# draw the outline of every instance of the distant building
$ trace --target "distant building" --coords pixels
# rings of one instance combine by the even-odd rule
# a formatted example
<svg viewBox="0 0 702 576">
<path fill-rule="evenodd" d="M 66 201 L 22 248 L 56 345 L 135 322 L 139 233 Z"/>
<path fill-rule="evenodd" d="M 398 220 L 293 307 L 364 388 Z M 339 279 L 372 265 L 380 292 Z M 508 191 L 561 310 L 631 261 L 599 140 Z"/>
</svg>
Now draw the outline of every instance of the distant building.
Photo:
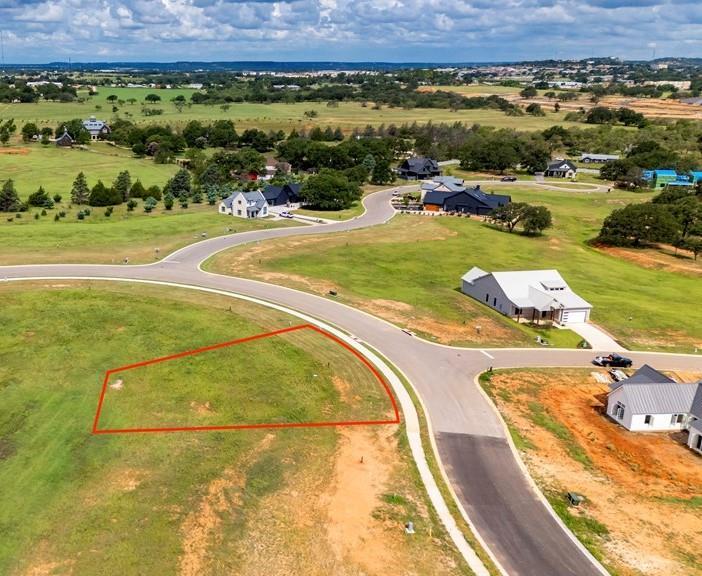
<svg viewBox="0 0 702 576">
<path fill-rule="evenodd" d="M 701 383 L 680 384 L 649 366 L 645 364 L 629 378 L 611 385 L 607 401 L 607 414 L 620 425 L 631 431 L 666 431 L 683 430 L 689 427 L 691 410 L 697 393 L 702 387 Z"/>
<path fill-rule="evenodd" d="M 268 216 L 268 204 L 263 194 L 259 191 L 246 192 L 240 191 L 236 191 L 228 197 L 221 201 L 219 207 L 219 212 L 242 218 L 260 218 Z"/>
<path fill-rule="evenodd" d="M 64 131 L 62 135 L 54 140 L 56 146 L 61 147 L 72 147 L 74 141 L 64 126 Z"/>
<path fill-rule="evenodd" d="M 432 178 L 441 175 L 441 170 L 437 161 L 431 158 L 423 157 L 412 157 L 403 161 L 397 170 L 397 174 L 401 178 L 409 180 L 422 180 Z"/>
<path fill-rule="evenodd" d="M 580 161 L 584 163 L 604 163 L 612 161 L 619 160 L 620 156 L 618 155 L 607 154 L 603 154 L 583 153 L 580 158 Z"/>
<path fill-rule="evenodd" d="M 287 205 L 299 203 L 301 199 L 300 197 L 301 183 L 287 183 L 281 186 L 267 185 L 263 190 L 263 194 L 269 206 L 287 206 Z"/>
<path fill-rule="evenodd" d="M 463 276 L 461 289 L 464 294 L 468 295 L 503 314 L 518 321 L 522 320 L 536 323 L 547 322 L 564 325 L 588 322 L 592 306 L 586 301 L 573 292 L 557 270 L 537 270 L 494 272 L 487 272 L 477 267 L 474 267 Z"/>
<path fill-rule="evenodd" d="M 557 160 L 548 164 L 548 166 L 544 173 L 545 177 L 574 178 L 577 174 L 577 166 L 569 160 Z"/>
<path fill-rule="evenodd" d="M 83 125 L 90 135 L 92 141 L 106 138 L 110 134 L 111 130 L 109 126 L 103 121 L 97 120 L 95 116 L 91 116 L 88 120 L 83 120 Z"/>
<path fill-rule="evenodd" d="M 689 173 L 679 173 L 675 170 L 671 169 L 656 169 L 654 170 L 647 170 L 643 171 L 643 179 L 649 182 L 650 186 L 655 189 L 678 186 L 683 187 L 691 186 L 702 178 L 702 172 L 696 171 Z"/>
</svg>

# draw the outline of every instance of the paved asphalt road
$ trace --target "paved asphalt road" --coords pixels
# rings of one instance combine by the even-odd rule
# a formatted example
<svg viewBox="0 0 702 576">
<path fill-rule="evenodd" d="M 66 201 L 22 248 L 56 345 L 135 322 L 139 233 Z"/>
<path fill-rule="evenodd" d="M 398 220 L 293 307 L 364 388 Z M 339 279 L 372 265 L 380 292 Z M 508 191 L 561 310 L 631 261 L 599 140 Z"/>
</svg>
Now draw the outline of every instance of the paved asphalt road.
<svg viewBox="0 0 702 576">
<path fill-rule="evenodd" d="M 415 387 L 426 407 L 442 463 L 461 504 L 481 537 L 504 570 L 510 575 L 549 576 L 594 576 L 602 572 L 554 518 L 523 473 L 509 446 L 501 420 L 474 382 L 474 378 L 489 367 L 589 366 L 594 351 L 545 349 L 466 349 L 441 346 L 411 336 L 385 321 L 327 298 L 255 281 L 211 274 L 199 270 L 199 264 L 213 253 L 243 243 L 291 235 L 330 233 L 379 224 L 390 218 L 393 212 L 389 205 L 390 190 L 366 197 L 367 213 L 355 219 L 328 225 L 258 231 L 211 239 L 186 247 L 155 264 L 139 266 L 91 265 L 43 265 L 0 267 L 0 278 L 58 278 L 81 277 L 154 280 L 218 289 L 259 298 L 307 313 L 353 334 L 378 350 L 403 372 Z M 647 361 L 660 369 L 702 370 L 702 357 L 648 353 L 630 353 L 637 366 Z"/>
</svg>

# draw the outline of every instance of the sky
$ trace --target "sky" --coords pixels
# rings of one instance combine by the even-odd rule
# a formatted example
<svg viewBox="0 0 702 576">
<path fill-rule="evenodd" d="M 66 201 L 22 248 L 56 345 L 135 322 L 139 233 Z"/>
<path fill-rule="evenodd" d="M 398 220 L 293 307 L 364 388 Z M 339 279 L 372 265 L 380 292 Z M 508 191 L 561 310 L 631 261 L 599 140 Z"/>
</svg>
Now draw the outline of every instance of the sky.
<svg viewBox="0 0 702 576">
<path fill-rule="evenodd" d="M 481 62 L 609 56 L 631 59 L 676 56 L 702 57 L 702 10 L 696 0 L 257 0 L 0 0 L 0 17 L 5 63 L 39 63 L 71 60 L 75 62 L 116 61 L 221 61 L 254 60 L 297 61 Z"/>
</svg>

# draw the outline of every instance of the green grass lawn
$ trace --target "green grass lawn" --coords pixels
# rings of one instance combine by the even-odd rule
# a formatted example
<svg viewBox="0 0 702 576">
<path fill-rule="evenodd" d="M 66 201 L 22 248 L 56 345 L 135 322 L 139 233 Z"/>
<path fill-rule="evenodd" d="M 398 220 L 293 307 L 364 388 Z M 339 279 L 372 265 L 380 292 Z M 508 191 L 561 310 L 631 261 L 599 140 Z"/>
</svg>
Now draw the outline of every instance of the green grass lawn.
<svg viewBox="0 0 702 576">
<path fill-rule="evenodd" d="M 0 221 L 0 265 L 42 263 L 119 263 L 128 257 L 130 263 L 151 263 L 179 248 L 207 237 L 258 229 L 282 226 L 295 226 L 299 223 L 283 220 L 259 219 L 243 219 L 219 214 L 214 207 L 207 204 L 190 204 L 186 210 L 176 204 L 171 211 L 164 210 L 161 203 L 151 214 L 145 214 L 140 200 L 134 212 L 128 212 L 125 205 L 117 206 L 110 217 L 105 217 L 105 208 L 91 208 L 91 214 L 82 221 L 76 218 L 80 208 L 66 205 L 49 210 L 37 220 L 33 214 L 40 214 L 41 210 L 33 209 L 18 219 L 14 214 L 5 215 Z M 65 218 L 54 222 L 54 215 L 64 209 L 67 213 Z"/>
<path fill-rule="evenodd" d="M 651 194 L 562 192 L 513 186 L 508 189 L 514 200 L 549 206 L 554 216 L 554 227 L 541 237 L 531 238 L 494 229 L 477 219 L 400 215 L 382 227 L 339 235 L 322 242 L 311 240 L 288 250 L 284 240 L 274 241 L 268 253 L 257 254 L 261 265 L 231 267 L 229 253 L 218 254 L 207 266 L 220 272 L 258 277 L 276 272 L 276 281 L 325 293 L 331 284 L 338 290 L 339 296 L 401 325 L 409 325 L 444 342 L 477 345 L 499 344 L 532 345 L 534 333 L 496 314 L 459 292 L 460 278 L 472 265 L 488 270 L 509 270 L 529 268 L 557 268 L 577 293 L 593 304 L 592 319 L 632 348 L 690 352 L 702 346 L 702 328 L 690 311 L 696 308 L 699 295 L 698 277 L 647 268 L 605 254 L 585 243 L 597 235 L 603 219 L 614 209 L 628 203 L 650 199 Z M 545 337 L 557 345 L 576 345 L 569 332 L 554 331 Z"/>
<path fill-rule="evenodd" d="M 12 283 L 0 287 L 0 321 L 4 328 L 0 336 L 0 485 L 3 494 L 0 509 L 0 574 L 217 574 L 254 573 L 258 562 L 270 568 L 282 561 L 295 573 L 325 573 L 324 566 L 336 565 L 355 573 L 359 566 L 351 559 L 336 557 L 327 533 L 327 501 L 343 429 L 309 429 L 159 434 L 96 435 L 90 433 L 104 369 L 288 325 L 296 320 L 274 310 L 231 299 L 183 290 L 110 283 Z M 201 410 L 253 419 L 301 414 L 325 419 L 344 409 L 373 411 L 380 391 L 357 386 L 346 360 L 329 366 L 318 341 L 288 339 L 267 343 L 259 352 L 265 355 L 228 369 L 228 357 L 213 358 L 222 371 L 195 364 L 177 367 L 162 380 L 139 384 L 133 375 L 125 376 L 122 390 L 110 389 L 124 399 L 110 398 L 124 419 L 198 416 Z M 396 559 L 425 573 L 466 574 L 416 483 L 405 442 L 382 453 L 393 464 L 380 489 L 394 499 L 379 499 L 367 522 L 382 514 L 385 528 L 375 538 L 390 538 Z M 403 517 L 410 512 L 420 530 L 411 540 L 401 537 Z M 145 403 L 124 400 L 131 393 L 145 393 Z M 337 374 L 350 378 L 343 387 L 332 380 Z M 376 437 L 377 428 L 368 431 L 369 443 Z"/>
<path fill-rule="evenodd" d="M 11 148 L 0 149 L 0 181 L 10 178 L 14 180 L 19 196 L 24 199 L 37 190 L 39 186 L 43 186 L 50 196 L 60 194 L 64 200 L 69 201 L 72 184 L 78 173 L 83 171 L 91 188 L 100 178 L 108 187 L 122 170 L 128 170 L 133 180 L 140 179 L 145 187 L 156 185 L 162 187 L 178 168 L 175 164 L 156 164 L 150 159 L 137 159 L 130 151 L 100 143 L 91 144 L 88 150 L 59 148 L 53 145 L 45 146 L 36 143 L 20 147 L 27 150 L 27 154 L 10 154 Z"/>
<path fill-rule="evenodd" d="M 60 121 L 86 117 L 93 115 L 110 122 L 114 117 L 111 105 L 105 99 L 112 93 L 125 100 L 133 96 L 139 101 L 134 104 L 125 103 L 116 114 L 138 124 L 165 123 L 180 126 L 193 119 L 209 122 L 219 119 L 230 119 L 239 127 L 246 128 L 253 127 L 265 130 L 309 128 L 315 126 L 339 126 L 348 131 L 368 125 L 395 124 L 418 122 L 464 122 L 528 130 L 541 130 L 556 124 L 564 124 L 565 113 L 549 113 L 544 117 L 523 116 L 511 117 L 498 110 L 404 109 L 384 106 L 378 110 L 373 109 L 372 105 L 364 106 L 357 102 L 342 102 L 335 108 L 316 102 L 260 104 L 254 103 L 232 103 L 225 110 L 219 105 L 194 105 L 184 107 L 180 113 L 170 100 L 181 92 L 189 98 L 189 90 L 122 89 L 100 88 L 99 94 L 82 103 L 41 102 L 36 104 L 9 104 L 0 106 L 0 118 L 14 118 L 19 126 L 29 121 L 35 122 L 41 127 L 48 126 L 55 128 Z M 151 92 L 161 96 L 163 101 L 146 107 L 163 109 L 162 115 L 147 117 L 142 114 L 143 98 Z M 317 117 L 310 119 L 305 116 L 305 111 L 316 111 Z"/>
</svg>

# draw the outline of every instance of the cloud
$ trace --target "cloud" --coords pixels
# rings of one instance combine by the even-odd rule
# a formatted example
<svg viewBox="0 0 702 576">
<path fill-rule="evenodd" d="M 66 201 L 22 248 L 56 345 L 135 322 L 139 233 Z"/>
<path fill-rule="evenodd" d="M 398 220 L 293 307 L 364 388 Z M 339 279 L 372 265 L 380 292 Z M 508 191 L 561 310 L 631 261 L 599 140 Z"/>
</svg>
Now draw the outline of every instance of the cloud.
<svg viewBox="0 0 702 576">
<path fill-rule="evenodd" d="M 601 56 L 611 55 L 642 59 L 651 54 L 646 42 L 656 42 L 658 55 L 688 55 L 702 36 L 702 15 L 697 0 L 471 0 L 0 0 L 0 26 L 4 32 L 6 61 L 47 61 L 69 56 L 76 60 L 165 60 L 232 60 L 236 59 L 317 60 L 482 61 Z"/>
</svg>

